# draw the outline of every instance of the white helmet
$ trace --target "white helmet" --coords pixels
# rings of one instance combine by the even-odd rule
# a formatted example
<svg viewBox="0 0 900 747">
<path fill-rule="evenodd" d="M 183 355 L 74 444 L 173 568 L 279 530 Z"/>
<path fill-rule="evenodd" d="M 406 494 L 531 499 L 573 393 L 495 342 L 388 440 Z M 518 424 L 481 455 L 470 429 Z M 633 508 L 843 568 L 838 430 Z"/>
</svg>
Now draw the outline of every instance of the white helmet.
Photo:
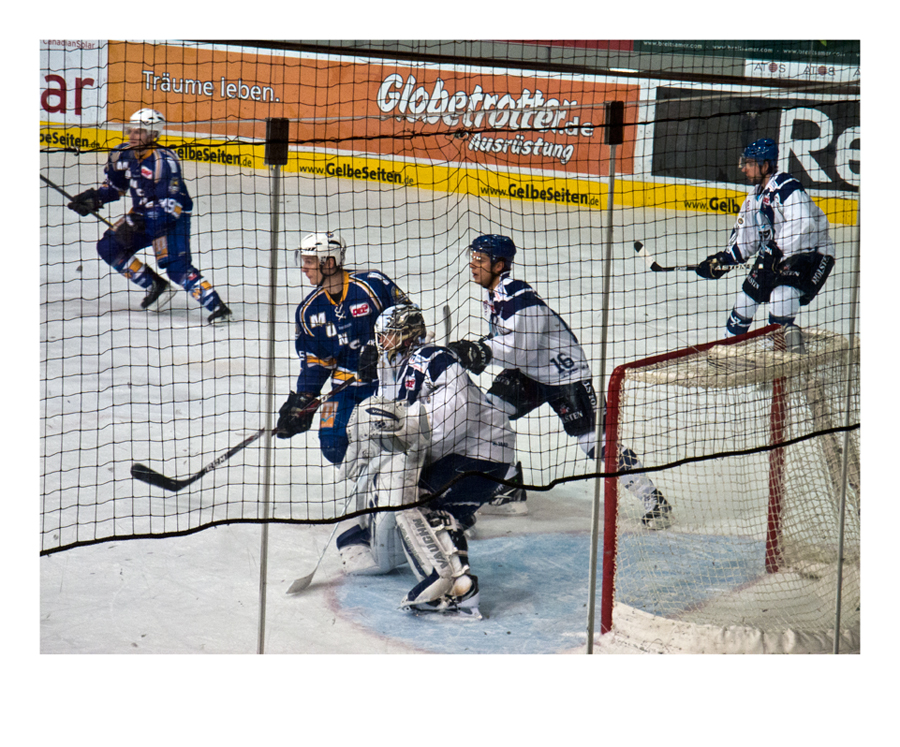
<svg viewBox="0 0 900 747">
<path fill-rule="evenodd" d="M 320 268 L 329 257 L 333 257 L 337 267 L 343 267 L 347 243 L 338 235 L 330 231 L 326 232 L 309 234 L 302 239 L 299 250 L 295 250 L 295 258 L 296 264 L 300 265 L 303 257 L 309 256 L 318 258 Z"/>
<path fill-rule="evenodd" d="M 165 124 L 165 120 L 161 113 L 153 109 L 145 108 L 134 113 L 131 117 L 129 123 L 129 128 L 137 128 L 145 130 L 150 134 L 152 140 L 158 139 L 162 132 Z"/>
</svg>

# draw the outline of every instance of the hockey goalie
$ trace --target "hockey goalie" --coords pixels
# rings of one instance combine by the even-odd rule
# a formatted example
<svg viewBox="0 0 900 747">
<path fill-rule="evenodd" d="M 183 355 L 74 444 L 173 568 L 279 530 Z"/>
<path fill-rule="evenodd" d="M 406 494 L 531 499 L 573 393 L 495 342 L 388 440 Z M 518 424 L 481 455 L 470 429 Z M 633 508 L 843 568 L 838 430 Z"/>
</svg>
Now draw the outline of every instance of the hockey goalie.
<svg viewBox="0 0 900 747">
<path fill-rule="evenodd" d="M 360 379 L 378 379 L 378 395 L 362 403 L 349 424 L 350 445 L 341 476 L 355 482 L 356 509 L 377 508 L 388 509 L 361 516 L 357 524 L 339 535 L 337 542 L 346 574 L 385 574 L 408 563 L 418 581 L 401 601 L 400 608 L 415 613 L 438 613 L 480 618 L 478 578 L 470 570 L 465 530 L 474 525 L 476 511 L 495 495 L 513 460 L 515 435 L 505 414 L 490 405 L 450 349 L 429 343 L 423 314 L 418 307 L 407 303 L 386 309 L 376 322 L 375 346 L 367 346 L 360 357 Z M 426 504 L 403 509 L 429 495 L 434 497 Z M 458 479 L 460 474 L 479 473 Z"/>
</svg>

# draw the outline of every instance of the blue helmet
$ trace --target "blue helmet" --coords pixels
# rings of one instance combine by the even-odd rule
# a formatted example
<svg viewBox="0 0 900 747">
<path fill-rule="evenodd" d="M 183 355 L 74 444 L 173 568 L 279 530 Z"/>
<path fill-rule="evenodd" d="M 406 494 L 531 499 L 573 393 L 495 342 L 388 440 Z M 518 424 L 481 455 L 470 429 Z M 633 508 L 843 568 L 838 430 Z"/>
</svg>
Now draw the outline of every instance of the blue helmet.
<svg viewBox="0 0 900 747">
<path fill-rule="evenodd" d="M 489 256 L 492 264 L 498 261 L 504 261 L 507 270 L 512 265 L 514 257 L 516 253 L 516 247 L 512 239 L 506 236 L 493 234 L 478 236 L 472 243 L 469 248 L 470 251 L 483 253 Z"/>
<path fill-rule="evenodd" d="M 760 163 L 769 162 L 773 171 L 777 168 L 778 156 L 778 148 L 776 142 L 769 138 L 763 138 L 757 140 L 744 148 L 740 161 L 741 168 L 746 161 L 750 160 Z"/>
</svg>

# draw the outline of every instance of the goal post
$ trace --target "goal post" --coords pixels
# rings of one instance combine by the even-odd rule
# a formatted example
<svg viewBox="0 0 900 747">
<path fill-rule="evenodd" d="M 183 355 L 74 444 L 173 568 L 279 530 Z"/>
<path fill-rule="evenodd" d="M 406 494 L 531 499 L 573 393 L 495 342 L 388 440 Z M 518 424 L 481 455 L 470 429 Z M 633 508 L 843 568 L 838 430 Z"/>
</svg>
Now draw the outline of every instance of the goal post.
<svg viewBox="0 0 900 747">
<path fill-rule="evenodd" d="M 674 510 L 672 527 L 654 533 L 641 525 L 639 509 L 620 489 L 616 477 L 605 479 L 605 494 L 600 630 L 645 649 L 692 652 L 821 652 L 833 650 L 836 606 L 841 602 L 840 651 L 859 649 L 859 430 L 842 430 L 831 405 L 842 401 L 849 385 L 852 422 L 859 422 L 859 342 L 825 330 L 804 330 L 805 350 L 801 354 L 785 351 L 782 329 L 774 325 L 739 337 L 711 342 L 622 365 L 613 371 L 608 385 L 605 470 L 614 474 L 619 447 L 635 450 Z M 843 528 L 840 512 L 846 498 Z"/>
</svg>

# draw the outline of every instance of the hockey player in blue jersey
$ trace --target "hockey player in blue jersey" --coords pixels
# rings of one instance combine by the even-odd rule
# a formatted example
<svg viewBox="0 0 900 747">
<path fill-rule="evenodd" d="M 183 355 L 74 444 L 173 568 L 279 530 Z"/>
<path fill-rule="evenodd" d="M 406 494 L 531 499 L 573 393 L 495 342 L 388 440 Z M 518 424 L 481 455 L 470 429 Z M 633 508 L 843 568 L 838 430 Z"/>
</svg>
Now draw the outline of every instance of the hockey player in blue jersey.
<svg viewBox="0 0 900 747">
<path fill-rule="evenodd" d="M 280 409 L 276 432 L 278 438 L 288 438 L 311 429 L 314 412 L 304 412 L 304 408 L 317 397 L 330 378 L 337 384 L 353 379 L 358 369 L 360 352 L 365 345 L 373 341 L 375 320 L 385 308 L 408 300 L 406 294 L 389 278 L 381 272 L 345 269 L 346 242 L 334 232 L 312 233 L 304 237 L 294 256 L 314 288 L 296 309 L 295 348 L 301 364 L 296 387 Z M 346 430 L 351 414 L 358 403 L 375 393 L 375 383 L 357 382 L 327 400 L 320 408 L 319 440 L 323 456 L 335 465 L 343 460 L 348 444 Z"/>
<path fill-rule="evenodd" d="M 489 323 L 489 336 L 476 342 L 464 340 L 449 343 L 468 369 L 479 375 L 492 362 L 503 367 L 488 390 L 488 398 L 514 421 L 546 403 L 552 407 L 562 422 L 565 432 L 576 439 L 588 458 L 595 459 L 597 399 L 586 354 L 565 321 L 526 282 L 510 277 L 517 246 L 508 236 L 490 234 L 477 237 L 469 248 L 472 279 L 485 290 L 483 308 Z M 620 477 L 620 483 L 641 500 L 644 508 L 642 523 L 650 529 L 663 529 L 671 524 L 671 505 L 645 474 L 635 471 Z M 483 510 L 487 513 L 527 513 L 525 490 L 519 489 L 502 489 L 496 499 Z M 619 469 L 641 470 L 642 464 L 630 448 L 620 447 Z M 516 465 L 516 474 L 506 477 L 510 481 L 521 479 L 521 466 Z"/>
<path fill-rule="evenodd" d="M 417 613 L 434 612 L 478 617 L 479 581 L 470 571 L 465 529 L 475 524 L 475 512 L 496 493 L 497 481 L 507 474 L 514 455 L 515 435 L 505 414 L 489 404 L 450 349 L 428 343 L 422 310 L 408 303 L 384 310 L 376 325 L 376 350 L 380 357 L 366 356 L 369 363 L 360 370 L 362 378 L 378 377 L 378 396 L 360 404 L 351 424 L 351 445 L 343 475 L 357 481 L 358 508 L 379 506 L 395 508 L 419 501 L 424 494 L 436 496 L 425 506 L 368 515 L 337 538 L 345 571 L 354 574 L 383 574 L 407 562 L 419 581 L 401 601 L 401 608 Z M 480 473 L 459 479 L 466 472 Z"/>
<path fill-rule="evenodd" d="M 713 254 L 698 265 L 697 274 L 706 279 L 720 279 L 734 267 L 755 257 L 752 270 L 744 282 L 727 320 L 725 338 L 748 332 L 758 305 L 768 303 L 769 323 L 782 325 L 785 330 L 785 340 L 789 350 L 799 352 L 803 350 L 802 335 L 795 321 L 801 307 L 808 305 L 822 288 L 835 263 L 835 251 L 826 216 L 812 201 L 798 180 L 790 174 L 778 170 L 778 149 L 774 140 L 766 138 L 753 142 L 744 149 L 740 161 L 741 171 L 754 187 L 742 205 L 726 250 Z"/>
<path fill-rule="evenodd" d="M 149 311 L 161 311 L 171 300 L 176 292 L 169 283 L 134 255 L 140 250 L 152 245 L 158 265 L 176 285 L 181 287 L 210 312 L 208 320 L 211 324 L 230 321 L 232 313 L 211 285 L 192 264 L 190 248 L 191 214 L 193 203 L 184 182 L 180 162 L 174 151 L 161 146 L 158 141 L 165 123 L 163 116 L 153 109 L 141 109 L 131 117 L 127 131 L 129 140 L 111 151 L 105 170 L 106 179 L 99 189 L 89 189 L 75 196 L 67 206 L 83 217 L 129 192 L 133 204 L 129 212 L 101 237 L 97 245 L 98 254 L 104 261 L 147 293 L 140 306 Z"/>
</svg>

